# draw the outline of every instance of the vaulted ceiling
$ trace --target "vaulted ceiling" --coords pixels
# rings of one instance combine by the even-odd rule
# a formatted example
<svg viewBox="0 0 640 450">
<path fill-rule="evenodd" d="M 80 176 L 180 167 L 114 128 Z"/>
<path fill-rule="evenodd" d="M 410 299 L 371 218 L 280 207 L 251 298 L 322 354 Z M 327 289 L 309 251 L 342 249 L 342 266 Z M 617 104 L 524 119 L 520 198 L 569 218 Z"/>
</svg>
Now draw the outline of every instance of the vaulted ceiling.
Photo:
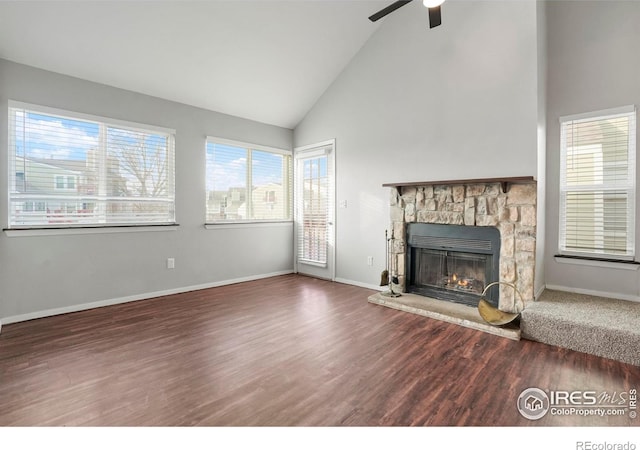
<svg viewBox="0 0 640 450">
<path fill-rule="evenodd" d="M 277 1 L 266 0 L 202 1 L 50 1 L 0 1 L 0 58 L 92 81 L 287 128 L 294 128 L 381 23 L 370 23 L 367 17 L 390 2 L 375 0 L 299 0 Z"/>
</svg>

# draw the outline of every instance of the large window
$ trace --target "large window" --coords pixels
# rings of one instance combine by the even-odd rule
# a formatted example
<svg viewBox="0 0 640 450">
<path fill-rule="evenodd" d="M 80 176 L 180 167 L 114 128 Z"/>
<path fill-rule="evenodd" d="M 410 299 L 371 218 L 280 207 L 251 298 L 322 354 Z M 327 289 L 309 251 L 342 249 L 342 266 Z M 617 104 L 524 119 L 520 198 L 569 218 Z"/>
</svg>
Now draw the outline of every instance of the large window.
<svg viewBox="0 0 640 450">
<path fill-rule="evenodd" d="M 150 126 L 126 123 L 42 107 L 9 102 L 9 203 L 10 207 L 9 228 L 44 228 L 171 224 L 175 223 L 174 186 L 174 131 Z"/>
<path fill-rule="evenodd" d="M 632 260 L 635 254 L 635 180 L 636 114 L 634 106 L 561 118 L 561 157 L 559 250 L 561 254 L 611 259 Z"/>
<path fill-rule="evenodd" d="M 291 195 L 292 175 L 291 152 L 272 148 L 208 137 L 206 148 L 206 223 L 261 221 L 291 221 Z"/>
</svg>

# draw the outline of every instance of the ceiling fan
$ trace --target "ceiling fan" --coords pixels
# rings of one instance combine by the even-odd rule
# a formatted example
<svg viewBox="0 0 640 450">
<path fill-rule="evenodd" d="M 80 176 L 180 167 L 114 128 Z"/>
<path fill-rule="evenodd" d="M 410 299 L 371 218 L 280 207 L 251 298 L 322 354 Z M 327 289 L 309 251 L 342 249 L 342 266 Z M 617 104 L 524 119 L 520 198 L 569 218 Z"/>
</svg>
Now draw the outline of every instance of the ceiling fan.
<svg viewBox="0 0 640 450">
<path fill-rule="evenodd" d="M 441 5 L 445 0 L 423 0 L 424 7 L 428 7 L 430 28 L 432 28 L 441 25 Z M 393 3 L 374 14 L 369 17 L 370 21 L 374 22 L 382 18 L 403 6 L 411 2 L 413 0 L 400 0 Z"/>
</svg>

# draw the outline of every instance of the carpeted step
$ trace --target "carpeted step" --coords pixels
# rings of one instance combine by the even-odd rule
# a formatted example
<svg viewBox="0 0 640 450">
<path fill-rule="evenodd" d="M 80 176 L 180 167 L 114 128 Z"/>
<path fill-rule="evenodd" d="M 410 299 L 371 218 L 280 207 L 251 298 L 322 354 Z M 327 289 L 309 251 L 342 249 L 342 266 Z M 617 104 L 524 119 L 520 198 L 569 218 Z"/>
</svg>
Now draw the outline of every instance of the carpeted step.
<svg viewBox="0 0 640 450">
<path fill-rule="evenodd" d="M 640 303 L 559 291 L 545 290 L 538 301 L 530 305 L 521 314 L 521 330 L 523 338 L 616 360 L 640 366 Z"/>
</svg>

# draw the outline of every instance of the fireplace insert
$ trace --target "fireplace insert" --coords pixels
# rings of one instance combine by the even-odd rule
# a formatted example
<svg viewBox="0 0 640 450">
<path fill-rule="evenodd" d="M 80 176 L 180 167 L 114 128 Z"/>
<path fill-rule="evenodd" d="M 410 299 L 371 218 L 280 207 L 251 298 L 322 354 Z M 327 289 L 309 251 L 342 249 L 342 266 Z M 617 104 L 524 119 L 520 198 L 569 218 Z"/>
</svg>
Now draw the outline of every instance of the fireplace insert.
<svg viewBox="0 0 640 450">
<path fill-rule="evenodd" d="M 488 284 L 499 280 L 500 231 L 492 227 L 479 227 L 418 223 L 410 223 L 407 227 L 407 270 L 406 291 L 434 298 L 473 306 L 477 306 L 484 289 Z M 490 289 L 484 298 L 498 308 L 499 296 L 498 289 Z"/>
</svg>

